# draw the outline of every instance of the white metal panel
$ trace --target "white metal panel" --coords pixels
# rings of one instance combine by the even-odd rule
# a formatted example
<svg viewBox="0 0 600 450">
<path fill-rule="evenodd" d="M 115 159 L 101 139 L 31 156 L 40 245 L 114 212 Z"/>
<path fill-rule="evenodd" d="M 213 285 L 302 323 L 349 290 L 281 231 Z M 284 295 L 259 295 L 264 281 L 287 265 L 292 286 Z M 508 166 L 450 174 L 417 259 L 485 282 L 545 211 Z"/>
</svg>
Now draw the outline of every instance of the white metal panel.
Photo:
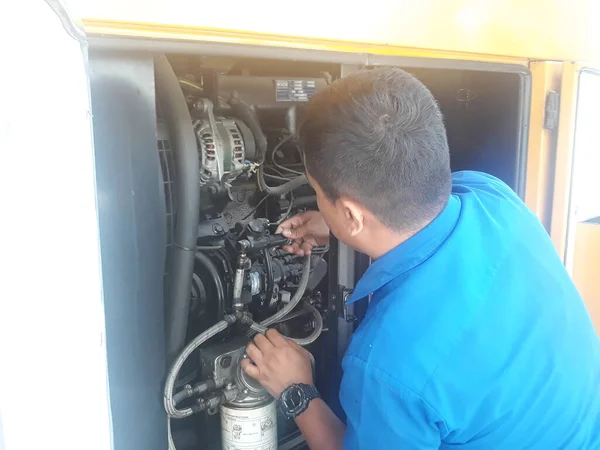
<svg viewBox="0 0 600 450">
<path fill-rule="evenodd" d="M 0 17 L 0 54 L 2 58 L 0 77 L 0 265 L 0 407 L 1 426 L 0 445 L 4 450 L 57 449 L 66 450 L 107 450 L 111 448 L 110 419 L 107 391 L 106 357 L 94 175 L 94 165 L 88 85 L 84 53 L 80 44 L 68 34 L 53 10 L 43 1 L 19 0 L 4 9 Z"/>
</svg>

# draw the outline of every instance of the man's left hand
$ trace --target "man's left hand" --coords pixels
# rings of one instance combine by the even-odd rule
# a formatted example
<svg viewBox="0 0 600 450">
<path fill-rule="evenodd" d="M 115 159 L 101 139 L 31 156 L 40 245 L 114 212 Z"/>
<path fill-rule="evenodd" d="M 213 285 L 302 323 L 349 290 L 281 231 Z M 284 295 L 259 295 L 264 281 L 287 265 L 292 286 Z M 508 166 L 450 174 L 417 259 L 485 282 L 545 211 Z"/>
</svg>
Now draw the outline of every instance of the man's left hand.
<svg viewBox="0 0 600 450">
<path fill-rule="evenodd" d="M 269 329 L 265 335 L 259 334 L 255 336 L 254 342 L 248 345 L 247 352 L 249 359 L 242 360 L 241 364 L 244 371 L 266 388 L 273 397 L 278 398 L 282 391 L 293 384 L 298 383 L 313 384 L 311 359 L 309 352 L 294 342 L 283 337 L 280 333 L 273 329 Z"/>
</svg>

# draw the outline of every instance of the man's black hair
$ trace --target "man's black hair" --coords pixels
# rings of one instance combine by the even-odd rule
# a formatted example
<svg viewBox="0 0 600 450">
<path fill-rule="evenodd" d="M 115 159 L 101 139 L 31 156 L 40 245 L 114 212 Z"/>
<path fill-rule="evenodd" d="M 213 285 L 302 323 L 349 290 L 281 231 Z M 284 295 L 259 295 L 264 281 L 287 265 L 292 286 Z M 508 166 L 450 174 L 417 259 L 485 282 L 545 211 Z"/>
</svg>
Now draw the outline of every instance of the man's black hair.
<svg viewBox="0 0 600 450">
<path fill-rule="evenodd" d="M 399 69 L 384 68 L 358 72 L 342 78 L 316 94 L 307 105 L 305 117 L 299 132 L 299 143 L 304 156 L 307 170 L 332 202 L 344 195 L 360 202 L 388 227 L 400 231 L 416 231 L 417 227 L 434 218 L 446 204 L 451 190 L 451 176 L 447 138 L 442 115 L 433 96 L 423 84 L 411 75 Z"/>
</svg>

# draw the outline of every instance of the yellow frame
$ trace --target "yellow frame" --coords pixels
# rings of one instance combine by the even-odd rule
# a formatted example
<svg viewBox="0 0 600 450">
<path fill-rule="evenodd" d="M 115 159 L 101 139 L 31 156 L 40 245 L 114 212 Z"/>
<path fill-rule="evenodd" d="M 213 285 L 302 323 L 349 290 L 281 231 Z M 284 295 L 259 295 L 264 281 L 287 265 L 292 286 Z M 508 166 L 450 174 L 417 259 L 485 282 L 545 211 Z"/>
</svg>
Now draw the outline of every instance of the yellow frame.
<svg viewBox="0 0 600 450">
<path fill-rule="evenodd" d="M 525 200 L 526 204 L 536 213 L 547 230 L 551 230 L 552 208 L 552 197 L 547 193 L 552 192 L 552 186 L 555 175 L 554 164 L 557 130 L 549 130 L 544 127 L 547 94 L 552 91 L 559 93 L 561 89 L 561 83 L 563 64 L 559 62 L 533 62 L 529 65 L 532 77 L 531 108 L 529 130 Z"/>
<path fill-rule="evenodd" d="M 525 58 L 490 54 L 440 50 L 384 44 L 386 45 L 371 44 L 358 41 L 341 41 L 330 39 L 318 39 L 213 28 L 160 24 L 152 24 L 140 22 L 129 22 L 114 20 L 83 19 L 83 24 L 87 33 L 92 36 L 100 36 L 105 37 L 147 39 L 176 42 L 198 42 L 232 44 L 295 49 L 365 54 L 472 61 L 520 65 L 527 66 L 529 61 Z"/>
<path fill-rule="evenodd" d="M 215 41 L 228 35 L 253 40 L 257 37 L 264 41 L 285 41 L 309 45 L 322 42 L 330 49 L 345 47 L 350 51 L 359 43 L 381 47 L 407 48 L 408 53 L 423 55 L 432 51 L 452 55 L 470 54 L 481 61 L 491 56 L 512 59 L 575 61 L 598 60 L 600 53 L 600 3 L 587 0 L 550 3 L 544 0 L 507 0 L 496 2 L 484 2 L 476 0 L 432 0 L 391 2 L 387 0 L 372 0 L 355 8 L 339 1 L 305 0 L 300 5 L 290 6 L 275 0 L 231 0 L 227 2 L 180 0 L 82 0 L 71 4 L 74 14 L 82 20 L 88 32 L 171 39 L 194 39 L 194 35 L 211 35 Z"/>
</svg>

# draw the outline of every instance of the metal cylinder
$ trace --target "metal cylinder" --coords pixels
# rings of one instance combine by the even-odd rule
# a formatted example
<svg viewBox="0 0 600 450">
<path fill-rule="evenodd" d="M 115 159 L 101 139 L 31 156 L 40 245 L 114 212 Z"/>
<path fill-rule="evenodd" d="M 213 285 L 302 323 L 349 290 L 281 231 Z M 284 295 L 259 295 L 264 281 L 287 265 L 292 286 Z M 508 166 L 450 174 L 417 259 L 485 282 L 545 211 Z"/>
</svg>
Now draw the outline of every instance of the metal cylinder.
<svg viewBox="0 0 600 450">
<path fill-rule="evenodd" d="M 277 427 L 276 423 L 277 417 L 275 400 L 271 399 L 268 403 L 261 406 L 247 407 L 241 407 L 230 403 L 220 407 L 222 438 L 222 446 L 223 450 L 234 450 L 240 448 L 254 448 L 262 450 L 277 450 Z"/>
<path fill-rule="evenodd" d="M 277 450 L 277 417 L 276 402 L 257 381 L 245 374 L 238 365 L 236 376 L 236 384 L 241 391 L 239 395 L 232 401 L 220 407 L 222 438 L 222 450 L 233 450 L 242 448 L 266 450 Z"/>
</svg>

